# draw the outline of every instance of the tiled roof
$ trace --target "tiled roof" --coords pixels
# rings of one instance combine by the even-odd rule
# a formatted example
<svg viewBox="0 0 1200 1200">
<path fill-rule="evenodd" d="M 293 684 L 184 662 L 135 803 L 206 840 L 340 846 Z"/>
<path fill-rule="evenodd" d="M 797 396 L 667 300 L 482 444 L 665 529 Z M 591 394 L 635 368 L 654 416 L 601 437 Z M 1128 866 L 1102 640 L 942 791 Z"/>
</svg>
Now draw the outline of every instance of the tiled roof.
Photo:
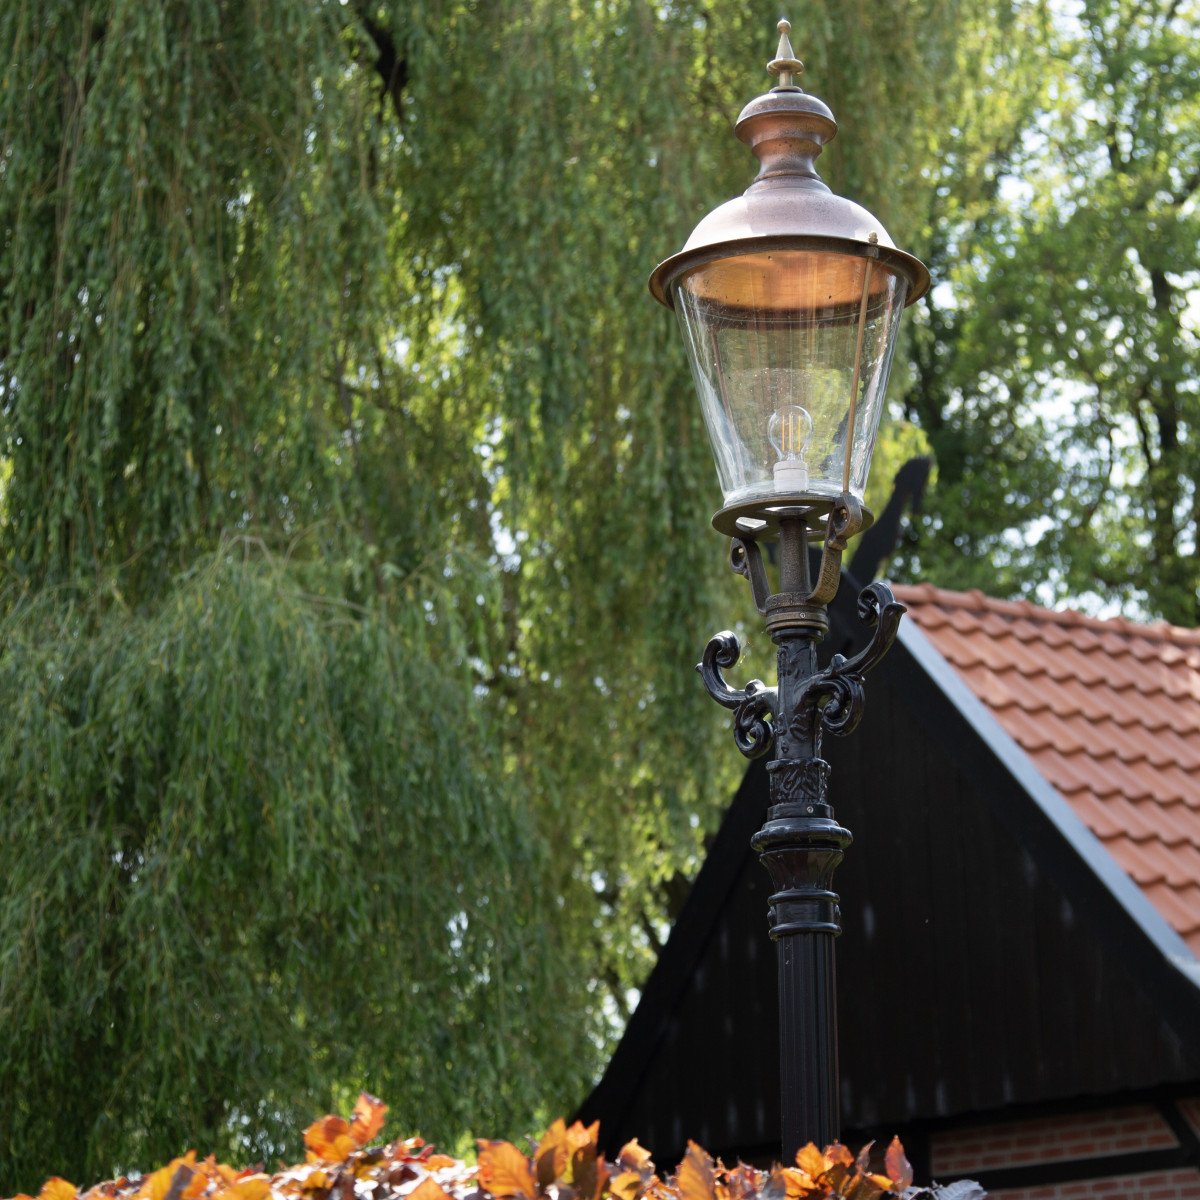
<svg viewBox="0 0 1200 1200">
<path fill-rule="evenodd" d="M 1200 958 L 1200 632 L 1159 623 L 1143 625 L 1122 619 L 1100 620 L 1072 612 L 1052 612 L 1027 602 L 995 600 L 977 591 L 957 593 L 924 584 L 894 588 L 920 629 L 1003 726 L 1196 954 Z"/>
</svg>

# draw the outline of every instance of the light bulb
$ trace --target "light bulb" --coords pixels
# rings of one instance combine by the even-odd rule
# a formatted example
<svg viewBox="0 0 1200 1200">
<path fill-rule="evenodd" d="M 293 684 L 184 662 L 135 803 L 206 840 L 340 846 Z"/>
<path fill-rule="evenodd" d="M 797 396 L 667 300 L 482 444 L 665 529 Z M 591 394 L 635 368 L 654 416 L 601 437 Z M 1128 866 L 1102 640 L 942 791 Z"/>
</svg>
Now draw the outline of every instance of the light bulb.
<svg viewBox="0 0 1200 1200">
<path fill-rule="evenodd" d="M 802 492 L 808 489 L 808 468 L 805 455 L 811 441 L 813 432 L 813 421 L 807 410 L 798 405 L 787 405 L 775 411 L 769 420 L 767 432 L 769 442 L 776 452 L 777 460 L 774 465 L 774 477 L 777 492 Z"/>
</svg>

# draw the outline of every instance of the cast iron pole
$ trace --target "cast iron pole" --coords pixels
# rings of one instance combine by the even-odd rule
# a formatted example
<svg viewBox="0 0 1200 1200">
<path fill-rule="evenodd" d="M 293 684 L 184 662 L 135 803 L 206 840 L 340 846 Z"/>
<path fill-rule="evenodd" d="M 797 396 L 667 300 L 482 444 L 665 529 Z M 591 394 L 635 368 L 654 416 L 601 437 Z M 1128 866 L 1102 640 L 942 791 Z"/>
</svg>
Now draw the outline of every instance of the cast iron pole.
<svg viewBox="0 0 1200 1200">
<path fill-rule="evenodd" d="M 840 1119 L 834 939 L 840 934 L 840 911 L 831 880 L 852 835 L 836 821 L 826 795 L 829 767 L 821 758 L 820 696 L 807 686 L 819 675 L 815 648 L 828 629 L 825 610 L 803 602 L 810 592 L 807 531 L 803 519 L 780 522 L 780 593 L 767 604 L 767 626 L 778 649 L 778 692 L 774 724 L 775 755 L 769 764 L 770 802 L 766 823 L 751 841 L 775 887 L 770 900 L 770 935 L 777 943 L 783 1163 L 793 1163 L 797 1149 L 811 1141 L 821 1148 L 838 1139 Z"/>
<path fill-rule="evenodd" d="M 864 649 L 851 659 L 836 654 L 825 668 L 818 668 L 816 647 L 828 631 L 827 606 L 836 592 L 846 535 L 857 527 L 858 517 L 851 498 L 843 497 L 830 513 L 816 582 L 809 577 L 809 510 L 798 507 L 778 517 L 780 591 L 771 593 L 760 549 L 752 538 L 733 539 L 730 565 L 750 581 L 755 601 L 777 650 L 778 685 L 770 689 L 756 679 L 736 691 L 725 682 L 720 668 L 736 665 L 741 652 L 737 637 L 727 630 L 710 640 L 700 667 L 709 694 L 734 714 L 734 742 L 751 758 L 775 750 L 768 765 L 770 796 L 766 822 L 751 841 L 773 883 L 769 919 L 770 935 L 777 942 L 780 1043 L 782 1161 L 790 1166 L 798 1149 L 811 1141 L 821 1148 L 839 1139 L 839 1084 L 834 940 L 841 932 L 839 899 L 832 886 L 834 873 L 853 838 L 837 821 L 827 795 L 829 766 L 821 757 L 822 733 L 848 734 L 856 727 L 865 703 L 863 676 L 878 663 L 893 643 L 904 610 L 884 583 L 872 583 L 859 596 L 859 616 L 875 630 Z"/>
</svg>

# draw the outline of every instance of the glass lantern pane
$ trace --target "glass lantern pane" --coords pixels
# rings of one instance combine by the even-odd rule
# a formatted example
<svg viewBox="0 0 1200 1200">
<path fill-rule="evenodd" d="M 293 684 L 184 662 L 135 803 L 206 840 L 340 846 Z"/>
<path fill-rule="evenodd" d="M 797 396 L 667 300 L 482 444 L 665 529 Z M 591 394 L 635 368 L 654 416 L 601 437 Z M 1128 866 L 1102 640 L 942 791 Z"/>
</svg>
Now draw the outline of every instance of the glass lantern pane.
<svg viewBox="0 0 1200 1200">
<path fill-rule="evenodd" d="M 806 494 L 825 496 L 849 491 L 862 500 L 908 281 L 876 260 L 832 251 L 762 251 L 705 264 L 684 275 L 674 286 L 673 295 L 727 505 L 744 500 Z"/>
</svg>

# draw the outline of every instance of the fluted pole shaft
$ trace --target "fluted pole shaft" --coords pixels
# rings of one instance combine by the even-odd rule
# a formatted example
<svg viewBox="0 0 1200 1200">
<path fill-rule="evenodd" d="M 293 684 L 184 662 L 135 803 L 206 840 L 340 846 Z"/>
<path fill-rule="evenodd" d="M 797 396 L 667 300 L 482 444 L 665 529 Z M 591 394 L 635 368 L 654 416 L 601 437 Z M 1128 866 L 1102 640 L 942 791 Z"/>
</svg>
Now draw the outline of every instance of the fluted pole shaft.
<svg viewBox="0 0 1200 1200">
<path fill-rule="evenodd" d="M 777 940 L 779 980 L 781 1099 L 781 1120 L 784 1162 L 793 1162 L 796 1149 L 810 1141 L 822 1148 L 839 1138 L 839 1091 L 834 940 L 830 934 L 800 933 Z"/>
</svg>

